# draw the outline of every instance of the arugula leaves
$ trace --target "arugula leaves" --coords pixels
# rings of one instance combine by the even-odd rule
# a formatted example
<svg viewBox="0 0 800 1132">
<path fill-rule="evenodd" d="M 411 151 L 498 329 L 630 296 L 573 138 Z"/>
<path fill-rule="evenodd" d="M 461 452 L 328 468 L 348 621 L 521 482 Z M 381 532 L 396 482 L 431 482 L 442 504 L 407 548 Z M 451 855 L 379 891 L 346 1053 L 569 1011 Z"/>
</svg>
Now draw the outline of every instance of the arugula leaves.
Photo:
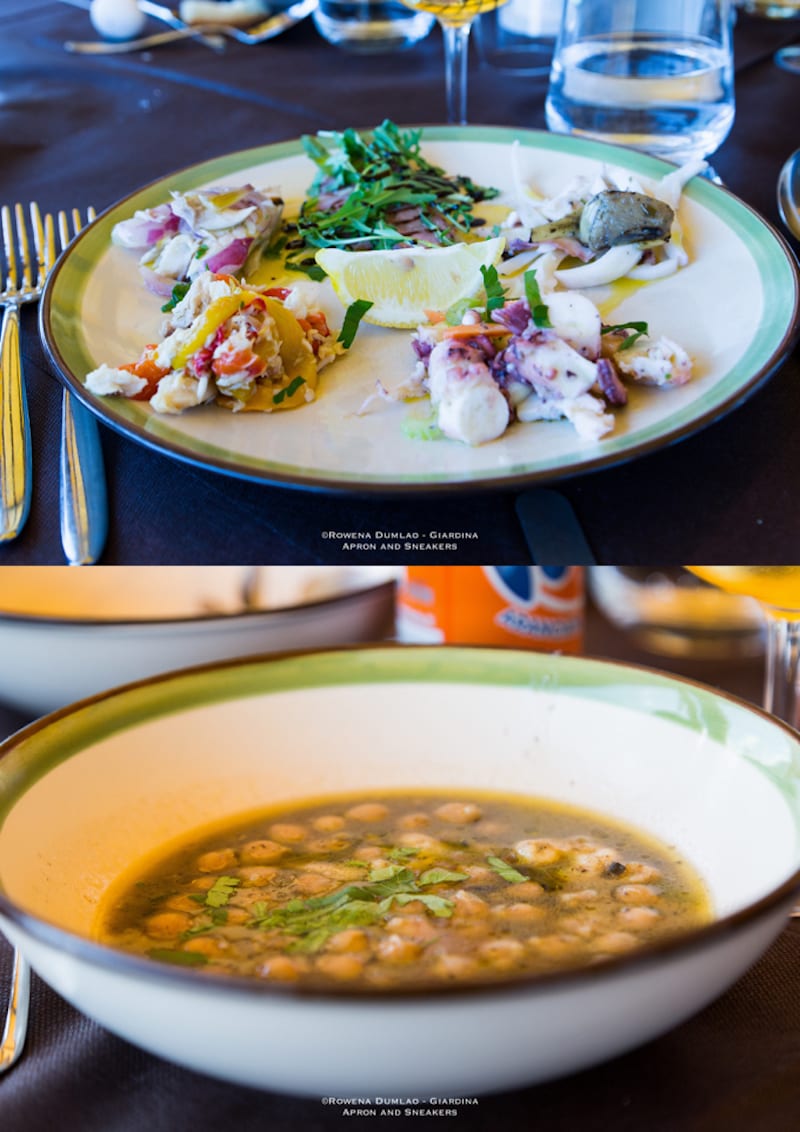
<svg viewBox="0 0 800 1132">
<path fill-rule="evenodd" d="M 455 233 L 465 234 L 470 230 L 474 203 L 495 197 L 499 190 L 480 186 L 465 176 L 450 176 L 421 155 L 421 130 L 402 131 L 388 119 L 365 136 L 350 128 L 342 132 L 326 131 L 302 139 L 303 148 L 318 170 L 297 221 L 299 246 L 288 259 L 302 271 L 310 249 L 321 247 L 344 247 L 367 243 L 374 249 L 388 249 L 409 240 L 392 222 L 392 210 L 406 207 L 419 209 L 419 223 L 431 233 L 430 244 L 452 243 Z"/>
</svg>

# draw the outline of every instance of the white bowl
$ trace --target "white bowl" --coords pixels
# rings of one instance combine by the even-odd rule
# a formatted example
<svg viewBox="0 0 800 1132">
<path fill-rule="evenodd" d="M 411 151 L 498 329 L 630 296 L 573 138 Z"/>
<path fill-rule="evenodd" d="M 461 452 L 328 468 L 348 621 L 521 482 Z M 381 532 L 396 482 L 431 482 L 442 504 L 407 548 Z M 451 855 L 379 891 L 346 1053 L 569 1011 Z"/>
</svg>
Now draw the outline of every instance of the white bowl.
<svg viewBox="0 0 800 1132">
<path fill-rule="evenodd" d="M 468 1096 L 551 1078 L 618 1054 L 684 1020 L 735 981 L 780 932 L 800 877 L 799 739 L 795 733 L 757 710 L 690 682 L 624 666 L 521 651 L 382 647 L 250 659 L 166 675 L 95 698 L 30 726 L 0 747 L 0 925 L 41 976 L 69 1001 L 110 1030 L 173 1061 L 247 1085 L 315 1095 Z M 215 819 L 311 795 L 419 786 L 495 790 L 552 797 L 629 822 L 676 846 L 703 876 L 715 906 L 715 922 L 672 940 L 579 972 L 513 979 L 508 984 L 417 993 L 320 992 L 224 979 L 156 964 L 91 941 L 93 918 L 107 888 L 126 866 L 162 843 Z"/>
<path fill-rule="evenodd" d="M 95 567 L 90 571 L 61 567 L 4 567 L 0 592 L 0 699 L 34 715 L 42 714 L 112 686 L 171 669 L 243 655 L 378 640 L 391 636 L 394 620 L 394 590 L 387 569 L 370 568 L 350 569 L 279 567 Z"/>
</svg>

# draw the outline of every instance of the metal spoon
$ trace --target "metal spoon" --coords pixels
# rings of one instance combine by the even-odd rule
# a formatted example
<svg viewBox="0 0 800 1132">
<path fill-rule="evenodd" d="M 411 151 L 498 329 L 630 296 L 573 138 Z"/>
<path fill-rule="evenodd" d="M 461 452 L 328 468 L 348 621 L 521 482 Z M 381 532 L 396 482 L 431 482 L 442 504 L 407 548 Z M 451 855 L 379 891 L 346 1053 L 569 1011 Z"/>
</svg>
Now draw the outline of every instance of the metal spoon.
<svg viewBox="0 0 800 1132">
<path fill-rule="evenodd" d="M 781 170 L 777 184 L 777 197 L 779 213 L 786 227 L 796 239 L 800 241 L 800 148 L 787 159 Z"/>
<path fill-rule="evenodd" d="M 91 41 L 87 42 L 69 41 L 64 44 L 65 50 L 75 53 L 100 55 L 117 54 L 141 50 L 183 39 L 190 39 L 195 37 L 226 36 L 249 45 L 261 43 L 277 36 L 309 15 L 316 7 L 319 0 L 299 0 L 288 8 L 247 29 L 221 24 L 196 25 L 176 27 L 172 30 L 136 39 L 120 42 Z"/>
</svg>

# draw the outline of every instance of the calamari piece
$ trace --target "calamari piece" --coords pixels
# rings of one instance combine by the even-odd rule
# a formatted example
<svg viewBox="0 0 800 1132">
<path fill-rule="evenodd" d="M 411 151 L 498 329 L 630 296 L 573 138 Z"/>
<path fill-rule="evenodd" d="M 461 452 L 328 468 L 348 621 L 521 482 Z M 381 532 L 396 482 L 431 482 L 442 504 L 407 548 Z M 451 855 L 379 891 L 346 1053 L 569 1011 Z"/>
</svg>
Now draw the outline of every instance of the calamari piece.
<svg viewBox="0 0 800 1132">
<path fill-rule="evenodd" d="M 434 347 L 428 360 L 428 387 L 432 404 L 437 409 L 437 425 L 447 437 L 475 446 L 496 438 L 506 430 L 510 420 L 509 405 L 495 381 L 478 347 L 446 338 Z"/>
<path fill-rule="evenodd" d="M 600 355 L 601 341 L 601 318 L 597 307 L 583 295 L 568 291 L 549 293 L 546 302 L 550 322 L 557 335 L 565 341 L 584 357 L 594 360 Z"/>
<path fill-rule="evenodd" d="M 144 379 L 126 370 L 110 366 L 104 363 L 88 375 L 86 385 L 90 392 L 100 396 L 113 395 L 120 395 L 131 398 L 142 392 L 147 383 Z"/>
<path fill-rule="evenodd" d="M 661 337 L 655 340 L 643 338 L 627 349 L 617 351 L 613 357 L 618 369 L 622 375 L 639 384 L 659 386 L 679 386 L 687 383 L 691 378 L 692 364 L 688 353 L 674 341 L 666 337 Z"/>
<path fill-rule="evenodd" d="M 641 259 L 642 251 L 638 245 L 629 244 L 612 248 L 593 261 L 573 268 L 557 269 L 554 273 L 556 280 L 563 286 L 571 290 L 605 285 L 627 274 Z"/>
</svg>

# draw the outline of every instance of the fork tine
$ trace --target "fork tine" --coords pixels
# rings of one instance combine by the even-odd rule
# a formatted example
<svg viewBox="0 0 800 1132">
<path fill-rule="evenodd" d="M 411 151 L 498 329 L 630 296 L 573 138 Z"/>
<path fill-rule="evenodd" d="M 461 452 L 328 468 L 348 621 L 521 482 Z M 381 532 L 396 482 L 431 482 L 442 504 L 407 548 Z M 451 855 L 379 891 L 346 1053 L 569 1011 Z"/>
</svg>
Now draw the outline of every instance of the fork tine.
<svg viewBox="0 0 800 1132">
<path fill-rule="evenodd" d="M 37 273 L 36 286 L 38 290 L 42 288 L 51 264 L 46 258 L 46 249 L 44 228 L 41 213 L 37 202 L 30 202 L 30 216 L 33 233 L 37 264 Z"/>
<path fill-rule="evenodd" d="M 29 293 L 33 287 L 32 276 L 32 268 L 27 228 L 24 211 L 21 203 L 16 203 L 14 212 L 22 277 L 21 283 L 23 292 Z"/>
<path fill-rule="evenodd" d="M 56 259 L 57 255 L 54 220 L 52 214 L 48 213 L 44 219 L 45 257 L 45 267 L 48 272 L 52 267 Z"/>
<path fill-rule="evenodd" d="M 62 252 L 70 242 L 70 238 L 67 215 L 65 211 L 61 210 L 58 214 L 58 233 L 60 245 Z"/>
<path fill-rule="evenodd" d="M 13 235 L 11 212 L 8 206 L 3 206 L 0 212 L 0 226 L 2 230 L 2 236 L 5 253 L 6 269 L 5 289 L 12 292 L 17 290 L 17 273 L 16 256 Z"/>
</svg>

